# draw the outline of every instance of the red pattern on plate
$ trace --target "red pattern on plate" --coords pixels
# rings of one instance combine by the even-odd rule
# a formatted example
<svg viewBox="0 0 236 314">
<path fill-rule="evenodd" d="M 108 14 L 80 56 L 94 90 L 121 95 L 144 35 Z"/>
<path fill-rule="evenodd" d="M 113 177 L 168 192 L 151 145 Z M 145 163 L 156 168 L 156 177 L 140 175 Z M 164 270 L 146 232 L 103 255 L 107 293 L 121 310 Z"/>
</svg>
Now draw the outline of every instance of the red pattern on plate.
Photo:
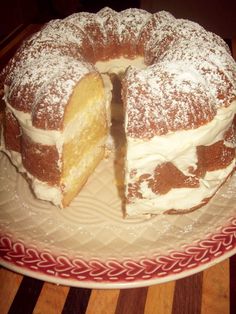
<svg viewBox="0 0 236 314">
<path fill-rule="evenodd" d="M 120 261 L 111 258 L 105 261 L 97 259 L 92 259 L 87 261 L 81 258 L 71 258 L 65 255 L 60 255 L 56 256 L 47 249 L 39 251 L 34 246 L 26 246 L 21 240 L 13 240 L 12 236 L 4 234 L 0 235 L 0 258 L 6 262 L 36 272 L 71 280 L 97 282 L 130 282 L 138 280 L 144 280 L 162 278 L 171 275 L 180 273 L 187 270 L 196 268 L 213 260 L 236 248 L 236 218 L 233 218 L 228 226 L 222 227 L 218 233 L 213 234 L 206 239 L 201 240 L 194 244 L 185 246 L 182 251 L 173 251 L 166 255 L 158 255 L 151 258 L 142 258 L 138 260 L 134 260 L 128 259 Z"/>
</svg>

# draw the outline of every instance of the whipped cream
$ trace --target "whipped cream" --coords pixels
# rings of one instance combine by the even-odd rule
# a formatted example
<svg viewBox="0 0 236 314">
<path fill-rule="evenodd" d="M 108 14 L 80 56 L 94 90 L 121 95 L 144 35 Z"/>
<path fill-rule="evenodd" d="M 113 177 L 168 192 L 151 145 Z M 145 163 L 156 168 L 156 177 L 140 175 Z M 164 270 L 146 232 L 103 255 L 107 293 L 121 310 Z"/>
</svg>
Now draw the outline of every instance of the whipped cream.
<svg viewBox="0 0 236 314">
<path fill-rule="evenodd" d="M 192 175 L 189 171 L 189 166 L 193 169 L 197 169 L 197 158 L 196 147 L 201 145 L 208 146 L 213 144 L 223 139 L 226 130 L 231 126 L 233 118 L 236 113 L 236 101 L 233 101 L 230 106 L 218 109 L 217 114 L 211 122 L 196 129 L 185 131 L 185 130 L 154 137 L 149 140 L 142 140 L 135 138 L 127 137 L 126 172 L 125 180 L 126 184 L 135 182 L 140 175 L 148 173 L 152 173 L 157 166 L 165 162 L 171 162 L 181 171 L 188 176 Z M 222 184 L 235 167 L 235 158 L 230 165 L 225 169 L 215 171 L 207 172 L 203 180 L 201 180 L 199 188 L 189 188 L 173 189 L 164 195 L 156 195 L 150 190 L 145 182 L 141 184 L 140 191 L 145 199 L 137 199 L 134 204 L 127 204 L 127 211 L 128 215 L 134 215 L 147 213 L 159 213 L 171 208 L 174 209 L 188 209 L 200 204 L 203 199 L 212 196 L 220 185 Z M 136 175 L 131 180 L 130 173 L 134 169 L 136 169 Z"/>
<path fill-rule="evenodd" d="M 129 59 L 122 57 L 109 60 L 105 61 L 99 61 L 95 63 L 95 68 L 101 73 L 113 73 L 118 74 L 124 72 L 129 66 L 133 66 L 139 69 L 147 68 L 144 62 L 144 58 L 140 56 L 133 59 Z"/>
<path fill-rule="evenodd" d="M 146 182 L 142 183 L 141 188 L 144 198 L 145 199 L 136 199 L 134 203 L 126 204 L 126 211 L 128 216 L 137 216 L 149 214 L 160 214 L 170 209 L 189 209 L 195 206 L 199 205 L 204 204 L 203 200 L 212 196 L 213 196 L 218 189 L 224 182 L 229 175 L 233 170 L 235 166 L 235 160 L 234 160 L 227 168 L 215 171 L 207 172 L 204 178 L 200 180 L 200 186 L 197 188 L 185 188 L 171 189 L 167 194 L 163 195 L 156 195 L 148 188 Z"/>
</svg>

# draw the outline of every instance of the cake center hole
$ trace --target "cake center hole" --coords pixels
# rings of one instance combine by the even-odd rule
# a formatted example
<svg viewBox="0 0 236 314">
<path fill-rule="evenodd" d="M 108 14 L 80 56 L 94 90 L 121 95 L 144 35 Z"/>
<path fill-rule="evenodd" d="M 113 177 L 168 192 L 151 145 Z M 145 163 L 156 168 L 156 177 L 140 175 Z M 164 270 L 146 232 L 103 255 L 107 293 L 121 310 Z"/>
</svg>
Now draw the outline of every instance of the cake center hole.
<svg viewBox="0 0 236 314">
<path fill-rule="evenodd" d="M 111 125 L 110 134 L 112 138 L 114 147 L 114 168 L 115 178 L 119 196 L 124 204 L 124 166 L 125 166 L 124 162 L 126 146 L 126 140 L 124 128 L 124 108 L 121 95 L 121 82 L 123 75 L 122 71 L 118 74 L 110 74 L 110 78 L 113 86 L 112 94 L 111 107 Z"/>
</svg>

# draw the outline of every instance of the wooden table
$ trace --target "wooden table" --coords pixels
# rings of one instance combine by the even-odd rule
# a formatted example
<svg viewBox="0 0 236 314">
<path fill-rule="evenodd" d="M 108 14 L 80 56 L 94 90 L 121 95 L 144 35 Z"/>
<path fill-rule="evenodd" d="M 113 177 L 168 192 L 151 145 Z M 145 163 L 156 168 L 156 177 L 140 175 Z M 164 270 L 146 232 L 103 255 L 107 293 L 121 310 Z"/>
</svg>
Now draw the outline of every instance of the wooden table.
<svg viewBox="0 0 236 314">
<path fill-rule="evenodd" d="M 219 314 L 236 313 L 236 255 L 202 272 L 196 274 L 189 277 L 153 286 L 139 288 L 102 290 L 60 286 L 24 276 L 13 272 L 0 266 L 0 314 L 11 313 L 40 313 L 44 314 L 57 313 L 71 313 L 104 314 L 120 313 L 135 314 L 143 313 L 148 314 L 160 313 L 185 314 Z M 24 38 L 37 29 L 38 25 L 30 25 L 22 29 L 5 43 L 0 52 L 1 66 L 5 63 L 14 52 L 16 48 Z M 232 40 L 231 45 L 235 58 L 236 56 L 236 40 Z"/>
<path fill-rule="evenodd" d="M 0 267 L 0 313 L 20 313 L 24 314 L 31 313 L 43 314 L 64 313 L 109 314 L 170 314 L 220 314 L 235 313 L 236 305 L 236 256 L 234 256 L 204 271 L 189 277 L 166 283 L 143 288 L 103 290 L 90 289 L 61 286 L 20 275 Z"/>
</svg>

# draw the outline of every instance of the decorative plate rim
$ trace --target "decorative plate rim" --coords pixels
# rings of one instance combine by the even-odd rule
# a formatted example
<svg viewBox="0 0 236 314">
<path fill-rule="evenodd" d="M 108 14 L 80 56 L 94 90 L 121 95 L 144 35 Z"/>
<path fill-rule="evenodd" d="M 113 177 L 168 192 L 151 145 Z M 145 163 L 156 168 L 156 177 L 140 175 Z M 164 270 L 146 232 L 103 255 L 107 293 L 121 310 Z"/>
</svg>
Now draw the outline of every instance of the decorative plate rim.
<svg viewBox="0 0 236 314">
<path fill-rule="evenodd" d="M 87 260 L 80 257 L 69 257 L 64 254 L 54 254 L 45 248 L 40 251 L 32 245 L 26 245 L 23 241 L 16 239 L 10 234 L 0 233 L 0 264 L 8 269 L 39 279 L 65 285 L 92 288 L 128 288 L 146 286 L 165 282 L 185 277 L 201 271 L 235 254 L 236 254 L 236 217 L 233 217 L 229 224 L 221 227 L 220 231 L 211 234 L 208 238 L 200 240 L 193 244 L 185 245 L 182 250 L 173 251 L 165 255 L 155 255 L 151 258 L 140 258 L 136 260 L 131 258 L 119 260 L 115 258 L 108 258 L 104 261 L 94 258 Z"/>
<path fill-rule="evenodd" d="M 140 230 L 135 220 L 130 229 L 120 223 L 120 217 L 113 216 L 116 209 L 113 199 L 116 195 L 116 189 L 107 191 L 107 185 L 114 181 L 108 164 L 104 163 L 87 186 L 87 194 L 80 195 L 75 207 L 71 206 L 69 217 L 56 211 L 51 211 L 47 203 L 39 203 L 32 196 L 31 191 L 21 175 L 15 172 L 14 168 L 10 166 L 8 159 L 2 155 L 1 164 L 3 171 L 0 178 L 4 184 L 4 188 L 0 190 L 2 197 L 1 204 L 11 211 L 3 211 L 3 221 L 0 215 L 0 265 L 19 273 L 35 278 L 58 284 L 89 288 L 126 288 L 146 286 L 165 282 L 185 277 L 203 270 L 231 256 L 236 253 L 236 215 L 234 185 L 229 184 L 223 193 L 205 217 L 206 211 L 196 211 L 197 215 L 178 223 L 174 220 L 155 220 Z M 171 230 L 177 231 L 177 239 L 181 239 L 184 234 L 183 240 L 167 245 L 165 235 Z M 110 231 L 110 222 L 115 218 L 117 228 L 109 241 L 104 240 Z M 87 198 L 93 197 L 100 190 L 101 197 L 94 202 L 87 204 Z M 120 240 L 126 243 L 118 242 L 121 246 L 118 251 L 107 251 Z M 107 228 L 94 228 L 94 224 L 99 224 L 105 220 Z M 162 222 L 162 232 L 156 234 L 156 223 Z M 87 244 L 91 245 L 96 244 L 92 251 L 84 251 L 84 244 L 88 248 Z M 80 238 L 74 244 L 67 247 L 68 241 L 75 240 L 74 235 Z M 85 206 L 79 216 L 75 211 L 80 205 Z M 192 237 L 194 230 L 199 227 L 200 221 L 202 226 L 196 236 Z M 134 244 L 134 249 L 130 254 L 125 246 Z M 230 211 L 225 210 L 224 204 L 227 205 L 230 199 Z M 105 251 L 96 252 L 96 247 L 101 248 L 103 244 Z M 139 250 L 141 235 L 144 242 Z M 120 232 L 129 231 L 124 236 L 120 236 Z M 49 236 L 53 234 L 51 238 L 45 239 L 45 235 Z M 100 205 L 101 198 L 105 211 Z M 60 246 L 60 241 L 64 241 L 64 246 Z M 236 175 L 234 177 L 234 184 L 236 184 Z M 73 225 L 71 225 L 71 217 L 73 217 Z M 214 219 L 207 222 L 209 217 Z M 76 227 L 81 221 L 80 228 Z M 172 236 L 166 239 L 172 240 Z M 100 210 L 94 211 L 95 207 Z M 206 225 L 207 229 L 202 232 Z M 107 213 L 108 208 L 112 210 Z M 76 228 L 74 230 L 74 219 Z M 144 226 L 143 221 L 140 226 Z M 54 237 L 59 235 L 59 239 Z M 54 214 L 58 213 L 58 217 Z"/>
</svg>

